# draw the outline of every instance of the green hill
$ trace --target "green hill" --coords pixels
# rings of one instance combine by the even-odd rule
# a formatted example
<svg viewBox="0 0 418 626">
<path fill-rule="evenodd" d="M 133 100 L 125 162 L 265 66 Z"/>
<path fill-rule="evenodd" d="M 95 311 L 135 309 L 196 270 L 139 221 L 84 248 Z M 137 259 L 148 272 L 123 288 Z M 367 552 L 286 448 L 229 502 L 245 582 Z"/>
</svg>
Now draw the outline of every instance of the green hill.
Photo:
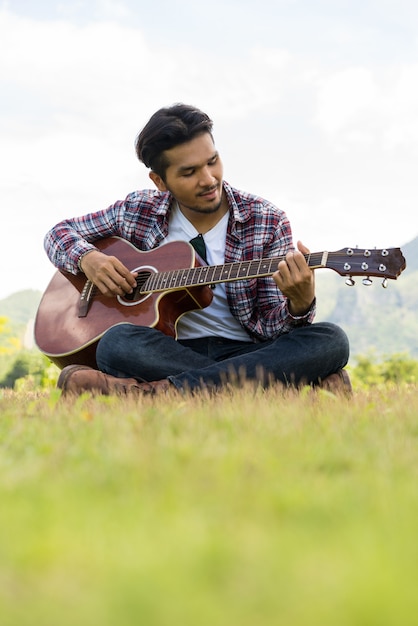
<svg viewBox="0 0 418 626">
<path fill-rule="evenodd" d="M 32 290 L 24 290 L 13 294 L 2 300 L 0 300 L 0 316 L 8 317 L 12 325 L 25 325 L 32 319 L 34 319 L 42 294 L 40 291 Z"/>
<path fill-rule="evenodd" d="M 415 272 L 413 271 L 418 271 L 418 236 L 416 238 L 401 248 L 407 261 L 407 269 L 408 273 Z"/>
<path fill-rule="evenodd" d="M 18 338 L 27 347 L 32 347 L 33 343 L 33 333 L 31 323 L 34 320 L 39 303 L 42 296 L 42 292 L 33 290 L 25 290 L 13 294 L 4 299 L 0 300 L 0 317 L 6 318 L 7 322 L 0 336 L 0 348 L 9 347 L 11 338 Z"/>
</svg>

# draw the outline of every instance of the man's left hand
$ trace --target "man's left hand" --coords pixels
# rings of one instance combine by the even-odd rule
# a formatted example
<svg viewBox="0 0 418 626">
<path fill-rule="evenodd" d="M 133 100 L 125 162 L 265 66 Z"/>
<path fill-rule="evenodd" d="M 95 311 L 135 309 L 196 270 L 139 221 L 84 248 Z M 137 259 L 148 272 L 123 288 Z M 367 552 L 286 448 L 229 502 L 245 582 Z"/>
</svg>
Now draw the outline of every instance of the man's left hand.
<svg viewBox="0 0 418 626">
<path fill-rule="evenodd" d="M 310 252 L 300 241 L 297 242 L 297 250 L 288 253 L 285 259 L 279 262 L 277 271 L 273 274 L 273 278 L 280 290 L 289 299 L 289 312 L 294 316 L 303 316 L 308 312 L 315 298 L 315 282 L 314 273 L 308 265 L 304 255 Z"/>
</svg>

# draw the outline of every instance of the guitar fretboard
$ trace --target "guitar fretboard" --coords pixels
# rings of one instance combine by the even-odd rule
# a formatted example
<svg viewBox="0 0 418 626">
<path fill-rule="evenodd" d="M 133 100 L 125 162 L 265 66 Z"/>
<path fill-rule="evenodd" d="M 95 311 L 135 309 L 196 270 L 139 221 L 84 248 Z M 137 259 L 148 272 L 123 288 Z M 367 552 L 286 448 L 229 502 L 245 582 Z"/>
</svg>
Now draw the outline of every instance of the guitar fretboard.
<svg viewBox="0 0 418 626">
<path fill-rule="evenodd" d="M 156 273 L 152 273 L 143 284 L 140 290 L 142 294 L 161 292 L 168 290 L 209 285 L 226 282 L 271 276 L 276 270 L 279 262 L 284 260 L 285 256 L 273 258 L 265 258 L 257 260 L 234 262 L 213 266 L 203 266 Z M 304 255 L 308 264 L 312 269 L 326 267 L 328 252 L 321 252 Z"/>
</svg>

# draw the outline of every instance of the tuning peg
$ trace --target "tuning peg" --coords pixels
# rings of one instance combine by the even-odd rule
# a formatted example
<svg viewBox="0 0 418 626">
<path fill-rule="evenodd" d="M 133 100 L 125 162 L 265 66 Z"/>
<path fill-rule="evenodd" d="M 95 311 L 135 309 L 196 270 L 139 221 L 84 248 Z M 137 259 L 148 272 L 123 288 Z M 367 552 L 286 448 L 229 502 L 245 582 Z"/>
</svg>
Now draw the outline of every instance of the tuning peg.
<svg viewBox="0 0 418 626">
<path fill-rule="evenodd" d="M 364 286 L 368 286 L 372 285 L 372 279 L 371 281 L 370 277 L 369 277 L 362 279 L 362 282 Z"/>
<path fill-rule="evenodd" d="M 386 277 L 385 277 L 382 282 L 382 286 L 385 290 L 386 289 L 388 285 L 388 281 Z"/>
<path fill-rule="evenodd" d="M 355 285 L 355 281 L 354 280 L 351 276 L 346 279 L 345 284 L 350 287 Z"/>
</svg>

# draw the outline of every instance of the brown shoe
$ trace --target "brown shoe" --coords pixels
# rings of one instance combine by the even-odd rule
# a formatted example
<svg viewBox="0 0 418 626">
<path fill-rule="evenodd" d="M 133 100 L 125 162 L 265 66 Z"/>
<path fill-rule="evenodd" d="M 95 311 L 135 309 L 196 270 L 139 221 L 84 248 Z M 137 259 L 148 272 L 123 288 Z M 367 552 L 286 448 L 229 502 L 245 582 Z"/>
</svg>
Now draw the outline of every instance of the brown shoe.
<svg viewBox="0 0 418 626">
<path fill-rule="evenodd" d="M 336 372 L 323 379 L 318 385 L 317 387 L 325 390 L 337 395 L 343 395 L 350 396 L 352 393 L 352 387 L 350 379 L 348 374 L 345 370 L 341 369 Z"/>
<path fill-rule="evenodd" d="M 135 378 L 121 378 L 112 376 L 86 366 L 78 365 L 71 365 L 65 367 L 60 374 L 57 385 L 62 391 L 62 395 L 79 395 L 85 392 L 90 392 L 95 395 L 120 395 L 124 396 L 133 394 L 140 395 L 146 395 L 160 393 L 168 390 L 171 386 L 170 382 L 166 379 L 160 381 L 147 383 L 139 383 Z"/>
</svg>

